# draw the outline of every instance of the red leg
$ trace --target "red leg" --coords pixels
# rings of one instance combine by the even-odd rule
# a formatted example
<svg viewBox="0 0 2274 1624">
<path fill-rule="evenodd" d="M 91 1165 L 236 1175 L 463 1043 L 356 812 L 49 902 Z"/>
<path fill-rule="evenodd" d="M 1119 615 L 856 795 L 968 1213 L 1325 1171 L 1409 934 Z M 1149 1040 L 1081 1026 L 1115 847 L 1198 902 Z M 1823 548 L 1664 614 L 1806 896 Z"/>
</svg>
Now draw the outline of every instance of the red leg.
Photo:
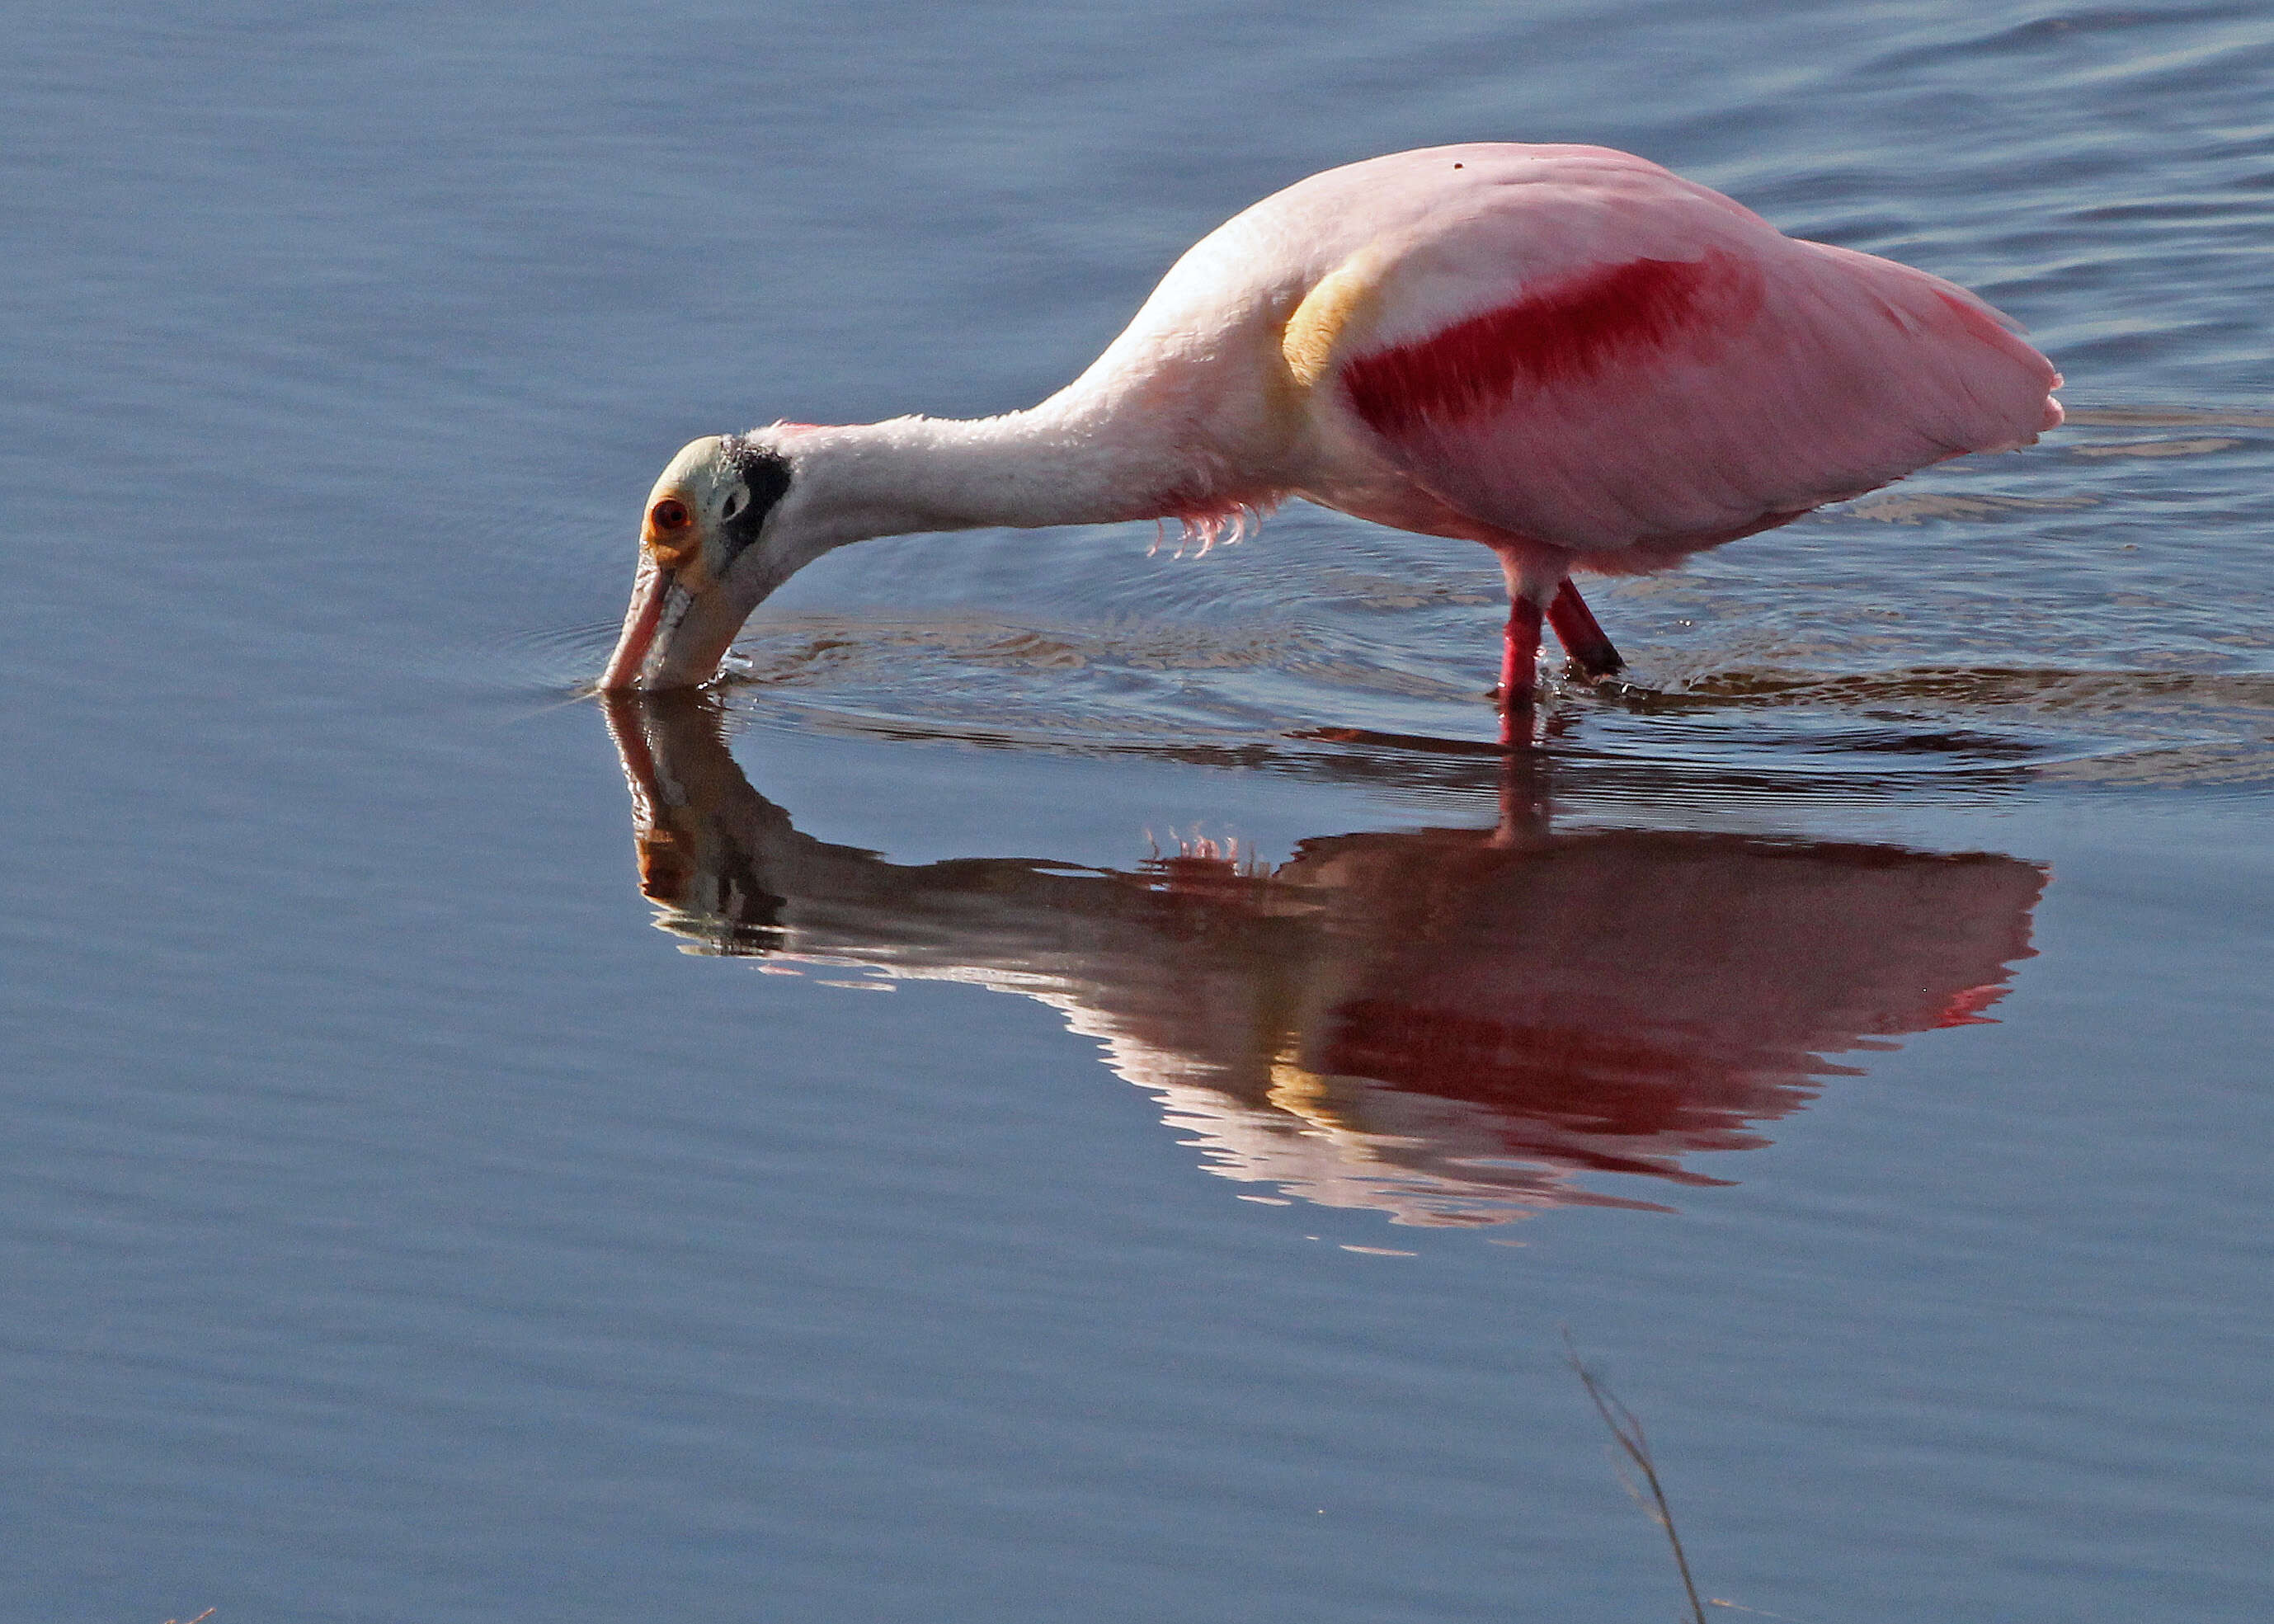
<svg viewBox="0 0 2274 1624">
<path fill-rule="evenodd" d="M 1621 671 L 1624 662 L 1569 578 L 1562 581 L 1547 612 L 1547 622 L 1569 655 L 1588 678 L 1598 679 Z"/>
<path fill-rule="evenodd" d="M 1499 693 L 1503 704 L 1531 702 L 1535 695 L 1542 619 L 1540 606 L 1521 596 L 1513 601 L 1506 626 Z"/>
<path fill-rule="evenodd" d="M 1503 658 L 1499 691 L 1502 714 L 1502 742 L 1505 745 L 1530 742 L 1542 616 L 1540 605 L 1520 594 L 1513 598 L 1504 635 Z"/>
</svg>

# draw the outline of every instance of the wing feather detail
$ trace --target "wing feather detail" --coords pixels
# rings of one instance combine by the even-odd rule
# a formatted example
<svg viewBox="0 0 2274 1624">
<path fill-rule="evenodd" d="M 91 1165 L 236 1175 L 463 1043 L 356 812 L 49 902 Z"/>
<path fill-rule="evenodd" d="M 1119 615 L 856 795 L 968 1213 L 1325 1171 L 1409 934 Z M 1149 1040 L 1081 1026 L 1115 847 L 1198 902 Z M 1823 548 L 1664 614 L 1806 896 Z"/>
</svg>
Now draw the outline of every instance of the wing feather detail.
<svg viewBox="0 0 2274 1624">
<path fill-rule="evenodd" d="M 1598 209 L 1595 263 L 1542 269 L 1537 252 L 1498 272 L 1476 252 L 1510 237 L 1506 221 L 1472 237 L 1451 279 L 1442 252 L 1410 284 L 1392 263 L 1372 298 L 1371 334 L 1412 325 L 1418 298 L 1457 312 L 1431 330 L 1385 344 L 1346 333 L 1335 372 L 1344 404 L 1407 477 L 1486 526 L 1581 554 L 1595 568 L 1641 568 L 1771 526 L 1954 455 L 2023 446 L 2060 420 L 2053 367 L 1975 296 L 1920 271 L 1854 252 L 1787 238 L 1742 210 L 1651 209 L 1627 197 Z M 1620 207 L 1634 212 L 1633 230 L 1618 230 Z M 1427 290 L 1400 307 L 1405 286 Z"/>
</svg>

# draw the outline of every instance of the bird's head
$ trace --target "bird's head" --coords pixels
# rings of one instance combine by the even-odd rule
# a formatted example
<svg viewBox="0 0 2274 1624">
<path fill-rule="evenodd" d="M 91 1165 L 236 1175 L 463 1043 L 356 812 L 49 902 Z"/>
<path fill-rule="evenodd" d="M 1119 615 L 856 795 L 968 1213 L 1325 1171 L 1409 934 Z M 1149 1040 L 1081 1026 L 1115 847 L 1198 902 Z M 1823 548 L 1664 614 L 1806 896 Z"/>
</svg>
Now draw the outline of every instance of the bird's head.
<svg viewBox="0 0 2274 1624">
<path fill-rule="evenodd" d="M 749 614 L 803 561 L 788 542 L 782 512 L 793 482 L 793 462 L 758 436 L 706 436 L 686 446 L 668 464 L 648 497 L 643 521 L 638 572 L 619 642 L 599 685 L 603 691 L 655 691 L 697 687 L 711 678 Z"/>
</svg>

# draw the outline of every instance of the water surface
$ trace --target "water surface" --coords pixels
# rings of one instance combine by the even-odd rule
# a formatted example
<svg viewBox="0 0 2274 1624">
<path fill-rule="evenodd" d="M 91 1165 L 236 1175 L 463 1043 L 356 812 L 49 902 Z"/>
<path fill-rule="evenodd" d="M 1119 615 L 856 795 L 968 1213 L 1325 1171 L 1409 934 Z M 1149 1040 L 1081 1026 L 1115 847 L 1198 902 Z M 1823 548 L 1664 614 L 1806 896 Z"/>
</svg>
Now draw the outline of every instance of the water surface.
<svg viewBox="0 0 2274 1624">
<path fill-rule="evenodd" d="M 16 765 L 5 886 L 4 1555 L 25 1618 L 216 1619 L 1622 1620 L 1676 1616 L 1671 1561 L 1618 1486 L 1559 1327 L 1644 1417 L 1705 1589 L 1786 1619 L 2262 1619 L 2269 1608 L 2268 803 L 2274 792 L 2274 380 L 2268 341 L 2274 23 L 2250 6 L 1391 6 L 1330 23 L 1301 8 L 364 8 L 142 4 L 99 17 L 34 7 L 4 72 L 6 680 Z M 765 606 L 709 702 L 606 709 L 584 697 L 621 611 L 639 496 L 685 439 L 753 424 L 1027 405 L 1086 365 L 1183 245 L 1269 190 L 1335 162 L 1444 139 L 1602 140 L 1728 190 L 1788 229 L 1918 263 L 2009 309 L 2068 374 L 2069 425 L 2022 455 L 1966 461 L 1599 598 L 1633 684 L 1551 695 L 1536 760 L 1490 750 L 1499 572 L 1483 553 L 1293 507 L 1238 545 L 1178 558 L 1146 527 L 880 541 L 829 558 Z"/>
</svg>

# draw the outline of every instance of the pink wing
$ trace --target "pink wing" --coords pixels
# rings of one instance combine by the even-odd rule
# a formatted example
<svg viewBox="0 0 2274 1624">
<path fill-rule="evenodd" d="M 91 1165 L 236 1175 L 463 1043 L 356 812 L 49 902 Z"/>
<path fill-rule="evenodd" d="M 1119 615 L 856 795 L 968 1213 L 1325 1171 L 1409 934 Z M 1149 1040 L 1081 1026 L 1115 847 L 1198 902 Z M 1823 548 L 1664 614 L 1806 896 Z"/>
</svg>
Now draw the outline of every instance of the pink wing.
<svg viewBox="0 0 2274 1624">
<path fill-rule="evenodd" d="M 1580 553 L 1593 568 L 1647 568 L 1871 489 L 1948 456 L 2022 446 L 2060 421 L 2053 367 L 1975 296 L 1922 272 L 1858 252 L 1787 238 L 1733 202 L 1637 160 L 1496 191 L 1490 207 L 1408 243 L 1386 267 L 1372 315 L 1337 349 L 1344 398 L 1397 467 L 1438 498 L 1497 530 Z"/>
</svg>

